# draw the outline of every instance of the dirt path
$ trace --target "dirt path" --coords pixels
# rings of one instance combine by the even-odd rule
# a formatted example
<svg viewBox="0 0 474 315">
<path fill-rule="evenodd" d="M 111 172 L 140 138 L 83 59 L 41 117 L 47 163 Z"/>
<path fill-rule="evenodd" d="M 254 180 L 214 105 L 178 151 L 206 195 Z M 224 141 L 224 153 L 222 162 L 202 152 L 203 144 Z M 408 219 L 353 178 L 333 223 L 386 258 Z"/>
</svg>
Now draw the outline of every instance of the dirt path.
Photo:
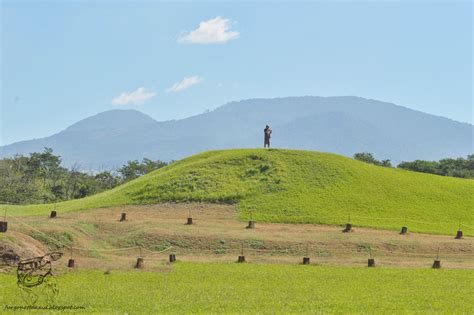
<svg viewBox="0 0 474 315">
<path fill-rule="evenodd" d="M 308 255 L 312 264 L 327 265 L 366 266 L 368 257 L 374 257 L 377 266 L 396 267 L 415 267 L 430 268 L 440 249 L 439 257 L 444 268 L 465 268 L 474 269 L 474 238 L 455 239 L 449 236 L 409 233 L 401 236 L 397 232 L 354 227 L 352 233 L 342 233 L 342 227 L 304 224 L 262 224 L 257 222 L 254 229 L 245 229 L 246 223 L 238 220 L 233 206 L 198 204 L 161 204 L 146 206 L 128 206 L 62 214 L 58 210 L 58 217 L 54 219 L 33 217 L 25 217 L 10 223 L 8 235 L 18 244 L 33 248 L 31 254 L 37 255 L 40 249 L 60 247 L 60 243 L 74 247 L 73 256 L 81 268 L 125 269 L 133 267 L 137 256 L 144 256 L 146 268 L 151 270 L 165 268 L 169 253 L 175 253 L 178 260 L 234 262 L 243 249 L 247 261 L 257 263 L 301 263 L 302 257 Z M 66 253 L 60 264 L 65 265 L 70 253 L 64 248 L 59 249 Z M 118 222 L 122 212 L 127 213 L 127 222 Z M 185 225 L 188 215 L 193 217 L 193 225 Z"/>
</svg>

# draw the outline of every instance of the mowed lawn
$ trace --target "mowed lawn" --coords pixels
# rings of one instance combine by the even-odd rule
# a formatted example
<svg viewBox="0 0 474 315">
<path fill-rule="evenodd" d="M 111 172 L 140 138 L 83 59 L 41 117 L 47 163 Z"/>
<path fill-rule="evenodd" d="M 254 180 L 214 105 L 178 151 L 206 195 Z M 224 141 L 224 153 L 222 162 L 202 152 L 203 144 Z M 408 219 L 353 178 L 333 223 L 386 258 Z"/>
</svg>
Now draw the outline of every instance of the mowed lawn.
<svg viewBox="0 0 474 315">
<path fill-rule="evenodd" d="M 102 271 L 78 271 L 56 277 L 60 292 L 54 304 L 64 306 L 83 306 L 82 313 L 119 313 L 140 314 L 163 313 L 235 313 L 239 312 L 250 313 L 365 313 L 380 314 L 384 313 L 465 314 L 474 314 L 474 270 L 354 268 L 310 266 L 296 265 L 262 265 L 227 263 L 186 263 L 178 262 L 165 272 L 113 271 L 108 276 Z M 14 275 L 0 274 L 0 302 L 3 311 L 4 305 L 25 305 L 19 294 Z"/>
<path fill-rule="evenodd" d="M 182 160 L 111 190 L 88 198 L 57 204 L 58 213 L 129 204 L 149 204 L 167 202 L 203 202 L 236 204 L 242 220 L 252 219 L 262 222 L 342 224 L 351 221 L 352 225 L 395 230 L 406 224 L 410 231 L 454 235 L 460 224 L 465 235 L 474 236 L 474 180 L 463 179 L 426 174 L 376 166 L 333 154 L 308 151 L 288 150 L 239 149 L 206 152 Z M 14 216 L 29 215 L 48 215 L 53 205 L 32 205 L 17 207 L 9 207 L 9 214 Z"/>
</svg>

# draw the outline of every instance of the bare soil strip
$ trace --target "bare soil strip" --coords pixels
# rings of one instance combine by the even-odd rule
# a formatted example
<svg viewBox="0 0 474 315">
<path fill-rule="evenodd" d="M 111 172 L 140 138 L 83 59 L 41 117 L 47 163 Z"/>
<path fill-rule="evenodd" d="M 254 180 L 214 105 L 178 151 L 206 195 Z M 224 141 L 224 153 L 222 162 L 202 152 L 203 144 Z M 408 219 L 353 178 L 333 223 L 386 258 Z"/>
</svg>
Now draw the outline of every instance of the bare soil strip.
<svg viewBox="0 0 474 315">
<path fill-rule="evenodd" d="M 438 253 L 443 268 L 453 268 L 474 269 L 474 238 L 468 237 L 458 240 L 451 236 L 410 233 L 403 235 L 390 231 L 353 227 L 353 232 L 342 233 L 343 227 L 305 224 L 264 224 L 256 222 L 255 229 L 246 229 L 247 222 L 238 221 L 234 206 L 207 204 L 160 204 L 156 205 L 116 207 L 62 214 L 59 208 L 57 218 L 22 217 L 9 221 L 9 230 L 0 241 L 0 252 L 6 248 L 14 251 L 24 258 L 57 249 L 65 253 L 58 265 L 65 266 L 70 256 L 69 246 L 73 246 L 73 257 L 78 268 L 132 269 L 138 256 L 144 256 L 146 270 L 166 270 L 168 254 L 175 253 L 178 261 L 234 262 L 243 251 L 247 261 L 253 263 L 301 263 L 304 256 L 310 257 L 311 264 L 361 267 L 366 266 L 368 257 L 375 258 L 376 266 L 391 267 L 413 267 L 430 268 Z M 185 225 L 189 215 L 193 218 L 193 225 Z M 121 213 L 126 213 L 127 221 L 120 222 Z"/>
</svg>

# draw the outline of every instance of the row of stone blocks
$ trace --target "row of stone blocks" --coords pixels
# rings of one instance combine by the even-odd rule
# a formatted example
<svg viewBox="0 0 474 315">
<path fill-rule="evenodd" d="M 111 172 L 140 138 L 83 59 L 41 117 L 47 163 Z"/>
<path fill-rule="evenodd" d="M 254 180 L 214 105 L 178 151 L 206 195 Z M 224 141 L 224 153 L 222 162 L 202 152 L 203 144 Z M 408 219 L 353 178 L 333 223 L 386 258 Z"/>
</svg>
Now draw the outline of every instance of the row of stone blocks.
<svg viewBox="0 0 474 315">
<path fill-rule="evenodd" d="M 144 258 L 142 257 L 138 257 L 136 263 L 135 268 L 140 269 L 144 268 Z M 435 259 L 432 268 L 437 269 L 441 268 L 441 262 L 439 259 Z M 368 261 L 368 267 L 375 267 L 375 259 L 373 258 L 369 258 Z M 239 255 L 238 258 L 237 262 L 240 263 L 245 263 L 246 259 L 244 255 Z M 68 262 L 68 267 L 70 268 L 74 268 L 75 266 L 75 260 L 71 258 Z M 169 262 L 172 263 L 176 261 L 176 255 L 174 254 L 170 254 L 169 257 Z M 310 257 L 303 257 L 303 265 L 309 265 L 310 263 Z"/>
</svg>

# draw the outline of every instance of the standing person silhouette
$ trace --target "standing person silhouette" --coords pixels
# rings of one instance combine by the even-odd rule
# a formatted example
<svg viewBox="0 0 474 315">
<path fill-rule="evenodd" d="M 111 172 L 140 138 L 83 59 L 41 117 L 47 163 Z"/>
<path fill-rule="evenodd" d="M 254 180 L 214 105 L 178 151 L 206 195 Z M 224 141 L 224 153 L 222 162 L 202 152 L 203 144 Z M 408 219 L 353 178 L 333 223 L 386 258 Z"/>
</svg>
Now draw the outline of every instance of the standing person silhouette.
<svg viewBox="0 0 474 315">
<path fill-rule="evenodd" d="M 269 149 L 270 147 L 270 141 L 272 130 L 267 124 L 264 130 L 264 148 L 268 147 Z"/>
</svg>

